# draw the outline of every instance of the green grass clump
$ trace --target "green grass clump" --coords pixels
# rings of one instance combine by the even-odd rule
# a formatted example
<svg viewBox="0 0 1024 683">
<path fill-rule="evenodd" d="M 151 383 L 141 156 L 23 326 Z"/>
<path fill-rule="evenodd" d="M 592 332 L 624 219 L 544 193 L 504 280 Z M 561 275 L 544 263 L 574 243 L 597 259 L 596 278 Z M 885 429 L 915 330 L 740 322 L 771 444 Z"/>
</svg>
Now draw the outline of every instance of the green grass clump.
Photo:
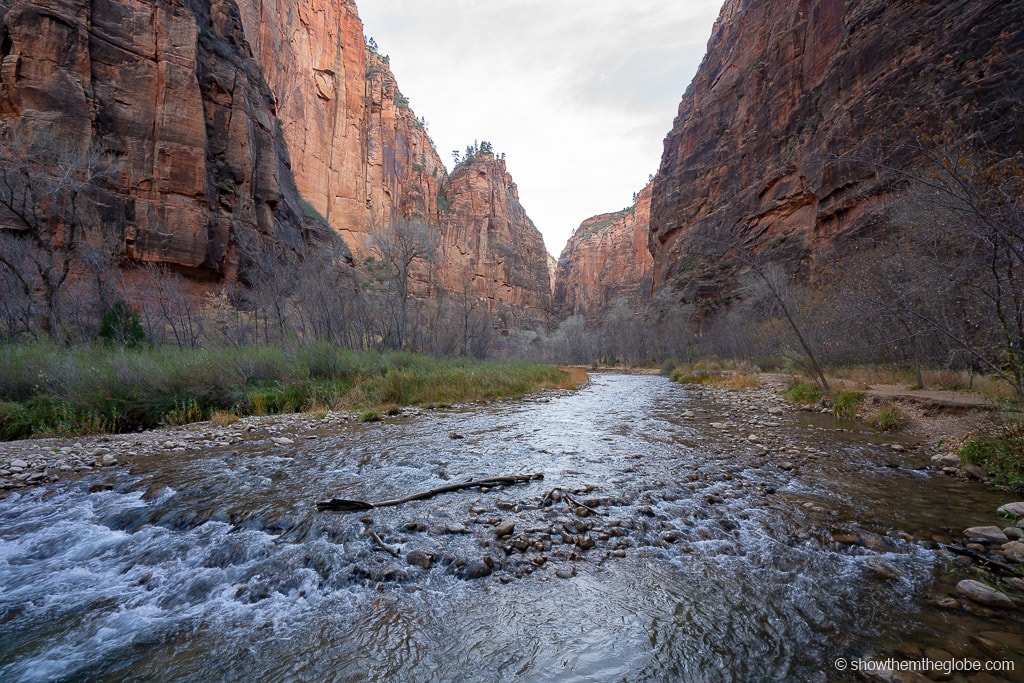
<svg viewBox="0 0 1024 683">
<path fill-rule="evenodd" d="M 131 431 L 203 421 L 220 412 L 240 416 L 334 409 L 365 411 L 385 406 L 422 405 L 448 405 L 465 401 L 516 398 L 543 388 L 571 388 L 587 380 L 584 371 L 522 362 L 486 362 L 467 359 L 440 359 L 404 352 L 354 351 L 323 343 L 292 350 L 270 347 L 238 347 L 215 349 L 128 347 L 105 344 L 67 349 L 43 343 L 26 345 L 0 345 L 0 439 Z"/>
<path fill-rule="evenodd" d="M 832 411 L 834 416 L 841 419 L 851 419 L 855 418 L 858 409 L 865 399 L 865 395 L 861 392 L 847 391 L 837 391 L 832 394 Z"/>
<path fill-rule="evenodd" d="M 358 419 L 363 422 L 377 422 L 382 420 L 382 414 L 380 410 L 374 409 L 369 409 L 360 413 Z"/>
<path fill-rule="evenodd" d="M 897 407 L 892 405 L 888 405 L 881 408 L 867 419 L 867 423 L 874 428 L 880 431 L 894 431 L 899 430 L 907 426 L 910 421 L 908 416 Z"/>
<path fill-rule="evenodd" d="M 1001 425 L 994 434 L 974 437 L 968 440 L 959 451 L 962 462 L 979 465 L 993 475 L 995 483 L 1017 493 L 1024 492 L 1024 423 Z"/>
<path fill-rule="evenodd" d="M 801 381 L 793 384 L 784 391 L 783 396 L 791 402 L 807 405 L 813 405 L 820 401 L 822 394 L 821 390 L 816 384 Z"/>
</svg>

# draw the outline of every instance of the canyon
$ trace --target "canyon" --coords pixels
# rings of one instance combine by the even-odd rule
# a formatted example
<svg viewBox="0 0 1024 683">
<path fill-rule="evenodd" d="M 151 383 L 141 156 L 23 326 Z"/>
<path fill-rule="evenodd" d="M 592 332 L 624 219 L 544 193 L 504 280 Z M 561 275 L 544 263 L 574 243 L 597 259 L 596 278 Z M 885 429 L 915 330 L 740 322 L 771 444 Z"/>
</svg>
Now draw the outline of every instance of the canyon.
<svg viewBox="0 0 1024 683">
<path fill-rule="evenodd" d="M 303 255 L 337 234 L 351 253 L 350 264 L 374 257 L 370 235 L 399 221 L 420 222 L 435 234 L 437 251 L 418 275 L 428 279 L 418 291 L 428 297 L 448 290 L 475 298 L 511 320 L 527 310 L 531 321 L 547 319 L 552 290 L 544 241 L 519 202 L 515 185 L 502 160 L 480 154 L 449 177 L 424 126 L 400 91 L 387 57 L 367 42 L 353 1 L 188 0 L 154 4 L 132 0 L 6 0 L 0 3 L 0 115 L 13 155 L 34 160 L 32 179 L 51 180 L 55 170 L 41 150 L 57 143 L 78 160 L 91 154 L 114 160 L 114 171 L 93 185 L 87 200 L 123 265 L 160 264 L 215 287 L 244 279 L 245 247 L 266 240 Z M 25 228 L 7 211 L 0 223 L 17 231 Z"/>
<path fill-rule="evenodd" d="M 702 238 L 712 233 L 781 264 L 788 274 L 804 280 L 840 256 L 851 238 L 891 229 L 890 202 L 905 186 L 900 174 L 919 165 L 929 146 L 976 138 L 978 145 L 1014 153 L 1024 149 L 1021 129 L 1024 53 L 1017 3 L 852 1 L 725 2 L 697 74 L 683 96 L 656 175 L 629 208 L 588 218 L 577 229 L 554 265 L 523 206 L 503 155 L 477 149 L 448 173 L 426 127 L 399 88 L 387 56 L 366 40 L 354 0 L 178 0 L 156 4 L 132 0 L 0 0 L 0 114 L 9 170 L 32 158 L 27 177 L 52 182 L 62 156 L 101 156 L 110 167 L 81 195 L 126 271 L 143 263 L 165 266 L 210 290 L 245 281 L 246 250 L 259 243 L 282 245 L 301 259 L 332 240 L 339 246 L 339 268 L 366 263 L 374 257 L 372 234 L 400 222 L 422 224 L 432 233 L 433 253 L 414 269 L 415 296 L 440 300 L 451 295 L 500 315 L 501 327 L 536 327 L 578 314 L 594 325 L 614 307 L 640 311 L 658 295 L 684 304 L 720 301 L 736 269 L 700 256 Z M 16 232 L 26 227 L 10 210 L 0 212 L 0 225 Z"/>
</svg>

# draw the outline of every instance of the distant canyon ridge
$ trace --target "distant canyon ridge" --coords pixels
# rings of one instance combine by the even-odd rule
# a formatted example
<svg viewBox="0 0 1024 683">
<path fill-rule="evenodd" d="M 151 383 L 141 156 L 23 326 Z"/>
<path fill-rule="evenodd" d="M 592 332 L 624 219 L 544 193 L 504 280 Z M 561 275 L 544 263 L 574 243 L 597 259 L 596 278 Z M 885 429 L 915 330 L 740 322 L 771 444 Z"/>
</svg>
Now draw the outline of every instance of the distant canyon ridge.
<svg viewBox="0 0 1024 683">
<path fill-rule="evenodd" d="M 626 210 L 591 217 L 578 227 L 554 267 L 502 157 L 479 148 L 448 173 L 422 122 L 400 91 L 386 58 L 367 42 L 353 0 L 167 0 L 0 0 L 0 112 L 4 133 L 26 151 L 57 143 L 115 154 L 120 164 L 91 199 L 125 264 L 161 263 L 212 288 L 239 280 L 240 244 L 265 239 L 298 250 L 315 248 L 327 230 L 343 240 L 355 261 L 370 256 L 372 233 L 404 220 L 422 223 L 434 233 L 432 266 L 419 273 L 418 294 L 431 297 L 439 290 L 473 296 L 502 312 L 507 324 L 526 326 L 575 315 L 597 322 L 614 307 L 638 310 L 661 291 L 683 301 L 709 296 L 720 286 L 707 264 L 692 263 L 693 237 L 711 225 L 755 249 L 775 249 L 792 273 L 809 273 L 854 234 L 877 225 L 887 196 L 897 189 L 891 177 L 853 159 L 879 159 L 896 168 L 911 168 L 917 160 L 903 140 L 980 132 L 989 145 L 1024 148 L 1024 12 L 1020 3 L 998 0 L 927 2 L 918 0 L 726 1 L 715 25 L 703 63 L 682 98 L 657 174 Z M 17 229 L 16 220 L 3 213 L 0 226 Z"/>
</svg>

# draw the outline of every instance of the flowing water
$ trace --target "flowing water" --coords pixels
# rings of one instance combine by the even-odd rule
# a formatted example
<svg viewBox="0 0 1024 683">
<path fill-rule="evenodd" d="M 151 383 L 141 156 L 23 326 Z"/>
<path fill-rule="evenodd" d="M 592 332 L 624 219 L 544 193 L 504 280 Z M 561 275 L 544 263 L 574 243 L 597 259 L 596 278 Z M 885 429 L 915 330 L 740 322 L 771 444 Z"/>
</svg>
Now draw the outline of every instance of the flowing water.
<svg viewBox="0 0 1024 683">
<path fill-rule="evenodd" d="M 970 640 L 976 630 L 1019 630 L 1017 616 L 989 618 L 933 607 L 933 596 L 950 594 L 949 562 L 922 540 L 993 520 L 993 510 L 1006 499 L 979 486 L 922 471 L 878 437 L 701 396 L 657 376 L 595 375 L 588 388 L 515 403 L 400 416 L 375 425 L 296 422 L 284 446 L 256 429 L 240 441 L 186 454 L 140 456 L 126 469 L 0 498 L 0 680 L 299 680 L 376 681 L 847 680 L 833 660 L 881 654 L 903 640 L 987 659 Z M 488 491 L 472 489 L 363 513 L 316 512 L 315 501 L 332 497 L 380 501 L 467 478 L 540 472 L 545 479 Z M 754 428 L 775 445 L 767 453 L 745 437 Z M 497 538 L 494 523 L 514 521 L 513 535 Z M 556 487 L 572 499 L 543 500 Z M 857 536 L 859 543 L 835 542 L 840 533 Z"/>
</svg>

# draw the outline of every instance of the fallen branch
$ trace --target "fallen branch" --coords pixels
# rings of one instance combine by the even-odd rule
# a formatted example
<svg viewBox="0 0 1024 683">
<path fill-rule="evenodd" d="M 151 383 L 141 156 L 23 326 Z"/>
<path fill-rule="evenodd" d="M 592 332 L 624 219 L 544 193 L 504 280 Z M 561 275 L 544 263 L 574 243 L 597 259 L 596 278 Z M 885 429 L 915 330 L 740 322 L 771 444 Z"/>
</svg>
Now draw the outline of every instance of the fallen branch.
<svg viewBox="0 0 1024 683">
<path fill-rule="evenodd" d="M 443 486 L 397 499 L 387 500 L 375 503 L 335 498 L 315 503 L 319 511 L 340 511 L 345 512 L 369 510 L 375 508 L 399 505 L 412 501 L 425 499 L 444 493 L 476 487 L 494 487 L 499 485 L 520 483 L 543 479 L 543 473 L 503 476 L 474 480 Z"/>
<path fill-rule="evenodd" d="M 389 545 L 373 530 L 369 530 L 369 534 L 379 547 L 398 559 L 401 555 L 397 549 Z"/>
</svg>

